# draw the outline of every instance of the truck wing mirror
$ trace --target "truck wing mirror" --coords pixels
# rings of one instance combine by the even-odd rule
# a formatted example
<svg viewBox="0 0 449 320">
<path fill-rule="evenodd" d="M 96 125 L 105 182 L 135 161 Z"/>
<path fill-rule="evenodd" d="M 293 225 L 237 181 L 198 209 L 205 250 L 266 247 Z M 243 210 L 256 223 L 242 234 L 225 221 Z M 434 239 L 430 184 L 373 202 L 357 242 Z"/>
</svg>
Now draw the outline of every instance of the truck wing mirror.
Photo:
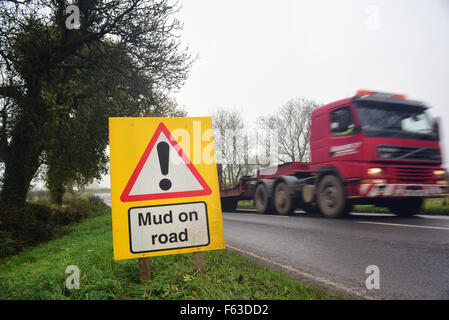
<svg viewBox="0 0 449 320">
<path fill-rule="evenodd" d="M 439 123 L 440 119 L 439 117 L 435 117 L 433 120 L 433 125 L 432 125 L 434 133 L 437 135 L 438 139 L 440 138 L 440 132 Z"/>
</svg>

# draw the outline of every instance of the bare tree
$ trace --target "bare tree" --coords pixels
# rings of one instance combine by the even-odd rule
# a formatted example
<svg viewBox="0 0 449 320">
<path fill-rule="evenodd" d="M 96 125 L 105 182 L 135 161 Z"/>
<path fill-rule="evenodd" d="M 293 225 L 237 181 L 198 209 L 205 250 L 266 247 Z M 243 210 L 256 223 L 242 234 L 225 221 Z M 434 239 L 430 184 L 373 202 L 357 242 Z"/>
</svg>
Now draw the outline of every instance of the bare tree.
<svg viewBox="0 0 449 320">
<path fill-rule="evenodd" d="M 321 105 L 312 99 L 300 98 L 296 98 L 289 101 L 276 112 L 267 116 L 260 117 L 258 120 L 258 125 L 269 133 L 272 140 L 277 142 L 278 148 L 278 160 L 280 163 L 293 162 L 306 162 L 310 160 L 310 151 L 309 147 L 310 135 L 310 119 L 312 111 Z"/>
<path fill-rule="evenodd" d="M 222 164 L 222 181 L 224 187 L 230 187 L 235 185 L 241 176 L 248 174 L 248 156 L 247 148 L 248 144 L 244 128 L 244 120 L 240 112 L 236 110 L 228 110 L 221 108 L 212 112 L 212 117 L 214 132 L 216 152 L 217 162 Z"/>
</svg>

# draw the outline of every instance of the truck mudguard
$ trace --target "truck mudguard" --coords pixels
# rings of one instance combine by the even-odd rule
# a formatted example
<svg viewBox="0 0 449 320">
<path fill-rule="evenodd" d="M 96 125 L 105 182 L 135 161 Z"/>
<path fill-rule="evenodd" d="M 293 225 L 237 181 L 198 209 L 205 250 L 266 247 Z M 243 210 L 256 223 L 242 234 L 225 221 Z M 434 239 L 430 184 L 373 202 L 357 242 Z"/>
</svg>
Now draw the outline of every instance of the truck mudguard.
<svg viewBox="0 0 449 320">
<path fill-rule="evenodd" d="M 326 175 L 327 174 L 332 174 L 336 176 L 343 182 L 345 181 L 345 180 L 338 169 L 336 167 L 332 166 L 328 166 L 326 167 L 322 167 L 317 171 L 318 179 L 316 179 L 315 184 L 317 186 L 322 177 Z"/>
<path fill-rule="evenodd" d="M 288 186 L 290 191 L 291 196 L 292 195 L 296 193 L 296 188 L 298 185 L 299 180 L 297 177 L 293 176 L 289 176 L 283 175 L 284 176 L 279 176 L 275 181 L 275 182 L 272 186 L 272 195 L 273 195 L 276 185 L 281 182 L 285 182 Z"/>
<path fill-rule="evenodd" d="M 259 179 L 254 189 L 255 191 L 257 187 L 257 186 L 261 184 L 262 184 L 267 188 L 269 197 L 271 198 L 273 196 L 274 184 L 274 179 Z"/>
</svg>

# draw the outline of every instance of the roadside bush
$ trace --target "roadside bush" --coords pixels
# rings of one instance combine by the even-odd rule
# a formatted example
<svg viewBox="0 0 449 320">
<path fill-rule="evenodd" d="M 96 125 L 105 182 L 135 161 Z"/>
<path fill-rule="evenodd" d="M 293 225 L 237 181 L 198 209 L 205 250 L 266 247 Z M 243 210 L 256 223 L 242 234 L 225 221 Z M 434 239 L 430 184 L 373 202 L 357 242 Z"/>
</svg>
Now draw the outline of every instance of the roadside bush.
<svg viewBox="0 0 449 320">
<path fill-rule="evenodd" d="M 75 199 L 75 197 L 72 193 L 68 192 L 65 192 L 62 197 L 62 201 L 64 202 L 68 202 L 74 199 Z"/>
<path fill-rule="evenodd" d="M 50 240 L 61 233 L 55 231 L 58 226 L 67 226 L 78 222 L 88 217 L 90 213 L 105 207 L 105 205 L 99 198 L 93 197 L 85 199 L 72 199 L 66 202 L 61 206 L 52 205 L 48 206 L 34 203 L 28 203 L 22 207 L 17 207 L 5 205 L 0 206 L 0 258 L 17 253 L 30 246 L 36 245 L 42 242 Z"/>
<path fill-rule="evenodd" d="M 21 248 L 25 246 L 34 245 L 43 241 L 48 241 L 51 237 L 51 215 L 52 217 L 51 209 L 45 206 L 34 204 L 26 204 L 25 206 L 20 208 L 12 206 L 6 206 L 0 209 L 0 230 L 9 234 L 12 239 L 17 241 L 17 247 Z"/>
<path fill-rule="evenodd" d="M 15 254 L 17 252 L 21 251 L 23 247 L 22 246 L 18 241 L 13 240 L 12 235 L 10 232 L 0 231 L 0 258 Z"/>
</svg>

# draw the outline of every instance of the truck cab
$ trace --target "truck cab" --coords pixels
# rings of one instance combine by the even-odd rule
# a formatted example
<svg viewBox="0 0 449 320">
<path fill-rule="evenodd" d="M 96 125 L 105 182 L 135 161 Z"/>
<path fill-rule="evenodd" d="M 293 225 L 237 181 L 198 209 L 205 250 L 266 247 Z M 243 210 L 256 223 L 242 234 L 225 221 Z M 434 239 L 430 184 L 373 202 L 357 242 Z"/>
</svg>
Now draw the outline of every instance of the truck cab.
<svg viewBox="0 0 449 320">
<path fill-rule="evenodd" d="M 448 195 L 447 176 L 446 171 L 441 167 L 442 161 L 437 120 L 432 120 L 427 111 L 428 107 L 417 101 L 407 100 L 404 95 L 379 93 L 360 89 L 354 97 L 341 100 L 318 108 L 312 113 L 310 146 L 311 150 L 311 159 L 310 170 L 318 173 L 317 190 L 317 199 L 325 197 L 321 192 L 328 195 L 326 199 L 329 215 L 339 215 L 355 203 L 377 204 L 389 207 L 392 212 L 403 216 L 417 213 L 422 203 L 422 199 L 428 197 L 439 197 Z M 335 181 L 324 188 L 321 181 L 326 175 L 333 175 Z M 335 197 L 345 197 L 345 204 L 339 204 Z M 341 196 L 335 182 L 343 185 Z"/>
<path fill-rule="evenodd" d="M 336 218 L 345 216 L 351 209 L 353 204 L 370 204 L 388 207 L 391 212 L 399 216 L 410 216 L 418 213 L 425 198 L 432 198 L 449 196 L 448 174 L 442 167 L 442 159 L 439 138 L 438 122 L 429 116 L 428 107 L 421 102 L 406 99 L 405 95 L 373 92 L 360 89 L 355 96 L 324 105 L 314 110 L 311 116 L 311 136 L 310 141 L 311 163 L 292 162 L 270 168 L 260 169 L 255 177 L 242 177 L 238 185 L 231 189 L 221 191 L 222 205 L 224 209 L 235 209 L 239 200 L 253 199 L 258 213 L 276 212 L 280 214 L 290 214 L 298 207 L 306 211 L 320 211 L 325 217 Z"/>
</svg>

